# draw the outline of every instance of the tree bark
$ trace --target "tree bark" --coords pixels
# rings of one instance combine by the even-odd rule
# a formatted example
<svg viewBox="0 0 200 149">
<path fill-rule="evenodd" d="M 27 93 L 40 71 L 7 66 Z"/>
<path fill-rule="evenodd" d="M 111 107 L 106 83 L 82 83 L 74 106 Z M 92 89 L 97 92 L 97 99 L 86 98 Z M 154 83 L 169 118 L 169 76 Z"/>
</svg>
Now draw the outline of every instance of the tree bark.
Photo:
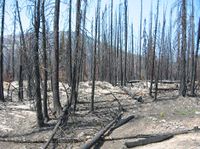
<svg viewBox="0 0 200 149">
<path fill-rule="evenodd" d="M 157 32 L 158 24 L 159 7 L 159 0 L 157 2 L 157 7 L 156 20 L 155 25 L 154 38 L 153 47 L 152 51 L 153 49 L 152 53 L 153 51 L 152 56 L 152 63 L 151 76 L 150 89 L 148 90 L 150 90 L 149 94 L 150 92 L 150 96 L 152 96 L 152 92 L 153 82 L 154 76 L 155 62 L 156 47 Z"/>
<path fill-rule="evenodd" d="M 25 59 L 25 54 L 24 54 L 26 50 L 26 46 L 24 33 L 21 20 L 21 16 L 19 11 L 18 0 L 16 0 L 16 3 L 18 18 L 20 28 L 21 34 L 22 47 L 20 47 L 20 53 L 19 58 L 20 56 L 19 61 L 20 61 L 19 68 L 19 84 L 18 97 L 21 102 L 23 99 L 23 71 L 22 73 L 23 69 L 23 60 Z M 24 59 L 23 58 L 24 56 Z"/>
<path fill-rule="evenodd" d="M 98 25 L 98 21 L 100 21 L 100 5 L 101 1 L 99 0 L 97 3 L 96 17 L 95 20 L 95 35 L 94 46 L 93 61 L 93 73 L 92 84 L 92 88 L 91 103 L 91 111 L 94 111 L 94 102 L 95 88 L 96 72 L 96 60 L 97 56 L 96 58 L 97 44 L 97 35 Z"/>
<path fill-rule="evenodd" d="M 42 41 L 43 57 L 44 73 L 44 84 L 43 99 L 43 113 L 45 121 L 48 121 L 49 119 L 48 113 L 47 102 L 47 89 L 48 73 L 47 61 L 46 42 L 47 38 L 46 37 L 46 27 L 45 23 L 46 25 L 45 12 L 45 0 L 43 0 L 42 3 L 42 15 L 41 13 L 42 19 Z"/>
<path fill-rule="evenodd" d="M 80 56 L 80 33 L 81 17 L 81 11 L 80 13 L 81 7 L 81 0 L 77 0 L 76 3 L 76 33 L 75 37 L 76 35 L 75 42 L 75 48 L 74 61 L 73 70 L 72 85 L 71 90 L 70 105 L 73 101 L 73 107 L 74 105 L 73 109 L 75 113 L 77 101 L 78 95 L 78 86 L 79 82 L 77 82 L 78 80 L 77 81 L 78 73 L 78 61 L 80 57 L 79 54 Z"/>
<path fill-rule="evenodd" d="M 62 110 L 60 101 L 59 92 L 59 22 L 60 6 L 60 0 L 55 0 L 54 18 L 54 23 L 53 27 L 54 31 L 54 50 L 52 52 L 52 70 L 53 68 L 52 75 L 52 79 L 53 95 L 53 99 L 54 111 L 55 111 L 57 116 L 59 116 L 61 114 L 61 110 Z"/>
<path fill-rule="evenodd" d="M 42 111 L 41 93 L 40 86 L 40 80 L 39 63 L 39 51 L 38 53 L 39 47 L 39 36 L 40 20 L 40 0 L 37 0 L 35 4 L 34 25 L 35 32 L 34 33 L 34 71 L 35 87 L 36 92 L 35 96 L 36 104 L 37 120 L 37 123 L 39 127 L 40 127 L 44 126 L 44 121 Z"/>
<path fill-rule="evenodd" d="M 181 16 L 182 14 L 181 19 L 182 32 L 181 47 L 181 68 L 180 79 L 181 83 L 180 81 L 180 86 L 179 95 L 183 96 L 184 98 L 186 95 L 187 88 L 186 85 L 186 57 L 185 59 L 186 55 L 186 30 L 187 26 L 186 21 L 187 18 L 186 13 L 186 0 L 182 0 L 181 11 L 182 11 Z"/>
<path fill-rule="evenodd" d="M 5 101 L 4 96 L 3 81 L 3 54 L 4 38 L 4 28 L 5 12 L 5 0 L 3 0 L 2 3 L 2 12 L 1 16 L 2 14 L 1 27 L 1 38 L 0 53 L 0 99 L 1 101 Z"/>
<path fill-rule="evenodd" d="M 125 25 L 124 23 L 125 27 L 124 25 L 125 29 L 125 35 L 124 33 L 125 42 L 125 62 L 124 66 L 125 64 L 124 69 L 124 84 L 126 87 L 127 79 L 127 56 L 128 46 L 127 48 L 128 42 L 128 38 L 127 40 L 128 36 L 128 10 L 127 9 L 128 5 L 128 1 L 126 0 L 124 0 L 124 6 L 125 20 Z"/>
</svg>

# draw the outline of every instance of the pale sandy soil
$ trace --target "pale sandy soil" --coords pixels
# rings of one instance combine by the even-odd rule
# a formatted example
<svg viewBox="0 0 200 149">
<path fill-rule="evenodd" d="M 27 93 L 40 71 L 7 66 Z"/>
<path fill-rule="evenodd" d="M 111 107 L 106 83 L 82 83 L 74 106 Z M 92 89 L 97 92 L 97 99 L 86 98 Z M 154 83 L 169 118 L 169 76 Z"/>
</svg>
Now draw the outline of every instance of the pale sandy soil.
<svg viewBox="0 0 200 149">
<path fill-rule="evenodd" d="M 78 111 L 70 116 L 67 127 L 64 131 L 60 131 L 56 134 L 55 138 L 74 138 L 82 140 L 84 142 L 76 143 L 59 144 L 55 146 L 58 148 L 78 148 L 85 142 L 90 139 L 103 127 L 115 118 L 119 110 L 119 106 L 110 93 L 112 92 L 119 100 L 126 111 L 123 115 L 125 117 L 132 114 L 137 117 L 128 123 L 117 129 L 108 137 L 113 138 L 130 136 L 140 134 L 150 134 L 165 133 L 191 129 L 196 126 L 200 126 L 200 101 L 198 97 L 193 98 L 191 97 L 182 98 L 177 96 L 177 91 L 172 91 L 159 94 L 159 100 L 156 102 L 152 102 L 152 100 L 148 95 L 148 86 L 145 82 L 133 84 L 135 85 L 127 88 L 137 96 L 142 96 L 144 100 L 144 103 L 140 103 L 126 95 L 124 93 L 119 87 L 115 87 L 106 82 L 96 82 L 95 107 L 95 113 L 89 113 L 91 93 L 91 82 L 80 82 L 79 97 L 79 103 L 77 107 Z M 39 132 L 36 126 L 36 115 L 33 101 L 28 101 L 27 99 L 21 103 L 17 101 L 17 92 L 13 90 L 13 102 L 0 103 L 0 137 L 12 137 L 36 140 L 47 140 L 52 130 L 42 131 Z M 178 135 L 169 140 L 144 146 L 138 147 L 136 148 L 140 149 L 198 149 L 200 145 L 200 133 L 189 133 L 191 134 Z M 39 148 L 44 144 L 32 144 L 5 142 L 0 141 L 0 149 L 22 149 Z M 125 148 L 124 142 L 133 140 L 129 140 L 107 141 L 100 147 L 104 149 L 110 149 Z M 60 83 L 60 93 L 62 105 L 63 105 L 68 101 L 64 86 L 69 87 L 65 84 Z M 52 114 L 52 93 L 48 91 L 49 101 L 49 113 L 51 118 L 55 118 Z M 50 125 L 55 124 L 56 120 L 51 120 L 48 124 Z M 13 82 L 13 86 L 17 89 L 17 83 Z M 168 86 L 165 85 L 161 87 L 173 87 L 172 85 Z"/>
</svg>

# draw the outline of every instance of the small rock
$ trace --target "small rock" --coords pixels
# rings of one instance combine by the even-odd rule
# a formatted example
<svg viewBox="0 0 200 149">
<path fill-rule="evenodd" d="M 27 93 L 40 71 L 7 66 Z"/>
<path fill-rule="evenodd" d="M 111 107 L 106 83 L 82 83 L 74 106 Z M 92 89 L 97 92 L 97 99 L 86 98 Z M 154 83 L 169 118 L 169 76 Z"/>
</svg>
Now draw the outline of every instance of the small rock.
<svg viewBox="0 0 200 149">
<path fill-rule="evenodd" d="M 196 115 L 200 115 L 200 111 L 195 111 L 195 113 Z"/>
<path fill-rule="evenodd" d="M 85 134 L 86 133 L 82 132 L 80 133 L 79 133 L 77 137 L 80 138 L 84 136 Z"/>
<path fill-rule="evenodd" d="M 164 119 L 159 122 L 166 123 L 166 120 Z"/>
</svg>

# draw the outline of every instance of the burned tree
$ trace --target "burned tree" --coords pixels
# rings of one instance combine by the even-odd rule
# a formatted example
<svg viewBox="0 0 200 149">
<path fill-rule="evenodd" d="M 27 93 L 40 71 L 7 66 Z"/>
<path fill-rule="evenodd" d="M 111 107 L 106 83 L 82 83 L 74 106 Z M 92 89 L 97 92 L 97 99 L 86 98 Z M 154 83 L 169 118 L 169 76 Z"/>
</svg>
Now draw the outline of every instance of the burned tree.
<svg viewBox="0 0 200 149">
<path fill-rule="evenodd" d="M 35 87 L 35 92 L 36 90 L 35 98 L 36 104 L 37 120 L 38 126 L 41 127 L 44 125 L 44 121 L 42 111 L 41 93 L 40 86 L 40 80 L 39 63 L 39 51 L 38 53 L 39 47 L 39 36 L 40 20 L 40 0 L 38 0 L 35 2 L 35 6 L 34 23 L 34 47 L 33 51 L 34 55 L 34 71 Z"/>
<path fill-rule="evenodd" d="M 91 103 L 91 111 L 94 111 L 94 100 L 95 88 L 96 72 L 96 60 L 97 56 L 96 58 L 97 44 L 97 35 L 98 23 L 100 16 L 99 17 L 100 13 L 100 3 L 101 1 L 99 0 L 97 3 L 96 17 L 95 20 L 95 35 L 94 46 L 93 61 L 93 75 L 92 84 L 92 88 Z"/>
<path fill-rule="evenodd" d="M 52 81 L 53 93 L 53 97 L 54 113 L 55 111 L 57 116 L 59 116 L 61 114 L 61 110 L 62 110 L 60 101 L 59 92 L 59 22 L 60 6 L 60 0 L 55 0 L 54 17 L 54 23 L 53 27 L 54 33 L 54 50 L 52 52 Z"/>
<path fill-rule="evenodd" d="M 128 46 L 127 48 L 128 42 L 128 38 L 127 40 L 128 36 L 128 14 L 127 10 L 128 4 L 127 0 L 124 0 L 124 9 L 125 17 L 124 15 L 125 19 L 124 17 L 125 21 L 124 23 L 125 27 L 124 25 L 125 29 L 124 37 L 125 39 L 125 63 L 124 66 L 125 64 L 124 69 L 124 84 L 126 87 L 127 79 L 127 54 Z"/>
<path fill-rule="evenodd" d="M 43 113 L 45 121 L 48 121 L 49 117 L 48 116 L 47 101 L 47 85 L 48 75 L 47 60 L 47 53 L 46 49 L 47 51 L 46 44 L 46 27 L 45 23 L 46 25 L 45 14 L 45 0 L 43 0 L 42 3 L 41 9 L 42 15 L 41 13 L 42 21 L 42 41 L 43 57 L 44 73 L 44 83 L 43 98 Z"/>
<path fill-rule="evenodd" d="M 180 71 L 181 69 L 180 78 L 180 86 L 179 95 L 184 96 L 182 97 L 186 96 L 187 87 L 186 86 L 186 57 L 185 59 L 186 55 L 186 44 L 187 46 L 186 39 L 186 33 L 187 25 L 186 18 L 187 20 L 186 16 L 187 18 L 186 11 L 186 0 L 182 0 L 181 9 L 181 21 L 182 31 L 181 48 L 181 66 L 179 67 L 181 67 Z"/>
<path fill-rule="evenodd" d="M 3 90 L 4 92 L 3 85 L 3 53 L 4 37 L 4 28 L 5 12 L 5 0 L 1 1 L 3 2 L 2 5 L 2 11 L 1 26 L 1 41 L 0 45 L 1 43 L 0 48 L 0 99 L 1 101 L 5 101 L 4 97 L 4 93 Z"/>
</svg>

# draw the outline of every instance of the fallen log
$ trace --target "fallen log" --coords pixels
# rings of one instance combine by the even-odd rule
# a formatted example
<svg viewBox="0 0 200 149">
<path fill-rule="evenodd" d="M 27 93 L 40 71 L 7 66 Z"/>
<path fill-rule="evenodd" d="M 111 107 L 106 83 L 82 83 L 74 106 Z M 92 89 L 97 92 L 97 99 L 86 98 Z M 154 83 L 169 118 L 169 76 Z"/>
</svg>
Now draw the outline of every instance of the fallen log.
<svg viewBox="0 0 200 149">
<path fill-rule="evenodd" d="M 123 91 L 133 99 L 139 101 L 137 102 L 143 103 L 144 101 L 141 96 L 136 96 L 136 94 L 134 94 L 125 88 L 123 87 L 121 87 L 122 92 Z"/>
<path fill-rule="evenodd" d="M 82 149 L 89 149 L 94 145 L 97 143 L 98 143 L 98 142 L 101 138 L 113 125 L 119 121 L 120 118 L 121 120 L 122 113 L 120 113 L 117 117 L 116 119 L 115 119 L 111 122 L 105 127 L 98 132 L 93 138 L 93 139 L 85 143 L 81 148 Z"/>
<path fill-rule="evenodd" d="M 165 84 L 179 84 L 181 82 L 178 80 L 173 81 L 169 80 L 158 80 L 158 83 Z M 152 82 L 155 83 L 155 81 Z"/>
<path fill-rule="evenodd" d="M 161 91 L 169 91 L 178 90 L 178 88 L 159 88 L 156 90 Z M 154 88 L 154 90 L 155 90 L 155 89 Z"/>
<path fill-rule="evenodd" d="M 113 130 L 118 128 L 123 125 L 127 123 L 134 118 L 136 117 L 133 115 L 131 115 L 118 121 L 118 123 L 111 129 Z"/>
<path fill-rule="evenodd" d="M 62 113 L 59 118 L 56 125 L 55 126 L 51 135 L 48 140 L 45 144 L 43 148 L 44 149 L 46 149 L 50 143 L 53 139 L 53 138 L 55 135 L 57 131 L 61 125 L 62 123 L 66 122 L 67 117 L 68 119 L 69 110 L 68 112 L 70 105 L 71 104 L 69 104 L 65 106 Z"/>
<path fill-rule="evenodd" d="M 170 139 L 176 135 L 187 134 L 187 133 L 198 132 L 200 131 L 200 130 L 197 126 L 192 129 L 185 130 L 177 132 L 171 133 L 160 134 L 148 135 L 139 135 L 131 137 L 131 136 L 127 137 L 130 139 L 131 138 L 131 139 L 136 138 L 143 138 L 143 139 L 135 141 L 129 142 L 125 142 L 126 147 L 129 148 L 130 148 L 138 146 L 146 145 L 148 144 L 161 142 L 166 140 Z"/>
<path fill-rule="evenodd" d="M 165 134 L 167 135 L 159 135 L 143 139 L 132 142 L 125 142 L 125 146 L 128 148 L 130 148 L 138 146 L 146 145 L 152 143 L 163 142 L 161 141 L 167 140 L 173 137 L 175 135 L 169 134 Z"/>
<path fill-rule="evenodd" d="M 119 106 L 119 110 L 121 111 L 125 111 L 125 110 L 117 97 L 112 93 L 110 94 L 114 97 L 114 101 L 118 101 L 117 102 Z"/>
<path fill-rule="evenodd" d="M 44 139 L 40 139 L 24 138 L 19 137 L 17 138 L 0 138 L 0 142 L 5 142 L 20 143 L 31 143 L 35 144 L 33 143 L 37 144 L 44 143 L 47 141 Z M 85 141 L 83 139 L 75 138 L 61 138 L 57 139 L 59 138 L 56 138 L 52 139 L 52 142 L 65 143 L 76 143 Z"/>
<path fill-rule="evenodd" d="M 114 138 L 108 137 L 104 138 L 104 141 L 112 141 L 123 140 L 132 139 L 143 138 L 147 138 L 155 136 L 153 135 L 152 135 L 148 134 L 150 135 L 146 134 L 139 134 L 137 135 L 130 136 L 118 137 L 112 137 Z"/>
<path fill-rule="evenodd" d="M 141 82 L 141 80 L 130 80 L 126 83 L 137 83 Z"/>
</svg>

